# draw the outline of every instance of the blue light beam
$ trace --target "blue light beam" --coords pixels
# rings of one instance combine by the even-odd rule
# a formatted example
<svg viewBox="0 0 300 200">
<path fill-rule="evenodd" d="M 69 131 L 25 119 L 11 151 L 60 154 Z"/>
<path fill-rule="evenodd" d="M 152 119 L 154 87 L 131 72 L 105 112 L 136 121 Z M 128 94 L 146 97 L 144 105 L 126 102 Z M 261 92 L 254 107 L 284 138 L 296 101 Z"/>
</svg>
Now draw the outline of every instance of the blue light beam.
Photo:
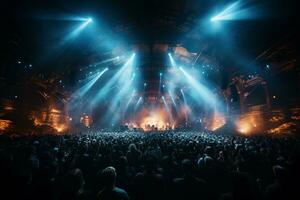
<svg viewBox="0 0 300 200">
<path fill-rule="evenodd" d="M 121 68 L 100 90 L 96 95 L 94 99 L 92 100 L 91 105 L 94 105 L 105 98 L 106 98 L 106 96 L 109 92 L 111 87 L 112 88 L 117 82 L 118 84 L 119 79 L 130 65 L 131 65 L 135 56 L 135 54 L 133 54 Z"/>
<path fill-rule="evenodd" d="M 184 75 L 187 79 L 186 80 L 189 84 L 199 95 L 203 100 L 213 107 L 217 105 L 217 101 L 214 94 L 210 92 L 211 91 L 202 84 L 196 80 L 181 67 L 179 67 L 180 70 Z"/>
<path fill-rule="evenodd" d="M 168 54 L 171 64 L 172 67 L 177 67 L 177 65 L 174 59 L 173 58 L 172 54 L 170 53 L 168 53 Z"/>
<path fill-rule="evenodd" d="M 166 101 L 164 96 L 162 96 L 162 99 L 165 107 L 169 115 L 171 123 L 172 121 L 173 123 L 173 117 L 170 109 Z"/>
<path fill-rule="evenodd" d="M 134 108 L 135 112 L 137 110 L 143 99 L 142 96 L 140 96 Z"/>
<path fill-rule="evenodd" d="M 95 75 L 95 77 L 94 77 L 84 85 L 82 87 L 75 91 L 73 96 L 76 97 L 80 97 L 80 98 L 84 96 L 91 88 L 103 74 L 107 71 L 108 71 L 108 68 L 105 68 L 105 69 Z"/>
<path fill-rule="evenodd" d="M 173 93 L 169 90 L 168 92 L 171 98 L 173 104 L 176 109 L 177 106 L 175 100 L 173 96 Z"/>
<path fill-rule="evenodd" d="M 87 19 L 82 23 L 74 30 L 63 39 L 63 41 L 58 45 L 61 46 L 70 41 L 74 39 L 84 30 L 86 26 L 92 22 L 92 20 L 93 19 L 89 18 Z"/>
<path fill-rule="evenodd" d="M 253 8 L 255 7 L 251 7 L 245 8 L 246 5 L 244 3 L 243 5 L 241 1 L 238 1 L 234 2 L 228 6 L 222 11 L 215 16 L 210 19 L 212 22 L 230 20 L 242 20 L 254 18 L 254 13 L 258 14 L 258 12 L 256 12 Z"/>
</svg>

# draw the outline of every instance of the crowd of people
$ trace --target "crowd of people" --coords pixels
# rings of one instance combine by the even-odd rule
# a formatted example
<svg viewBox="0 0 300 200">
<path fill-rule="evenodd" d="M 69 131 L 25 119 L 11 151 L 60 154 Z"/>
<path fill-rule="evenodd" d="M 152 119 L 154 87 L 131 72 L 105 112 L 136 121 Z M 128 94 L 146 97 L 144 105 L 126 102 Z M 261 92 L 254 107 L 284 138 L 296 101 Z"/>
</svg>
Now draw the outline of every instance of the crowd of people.
<svg viewBox="0 0 300 200">
<path fill-rule="evenodd" d="M 113 132 L 94 131 L 78 135 L 67 135 L 59 136 L 55 135 L 18 137 L 0 136 L 0 163 L 1 199 L 32 199 L 55 200 L 81 199 L 118 200 L 144 200 L 177 199 L 222 200 L 299 199 L 298 184 L 300 172 L 300 143 L 298 137 L 277 137 L 266 135 L 248 137 L 226 134 L 219 134 L 200 132 L 186 132 L 172 131 L 163 133 Z"/>
</svg>

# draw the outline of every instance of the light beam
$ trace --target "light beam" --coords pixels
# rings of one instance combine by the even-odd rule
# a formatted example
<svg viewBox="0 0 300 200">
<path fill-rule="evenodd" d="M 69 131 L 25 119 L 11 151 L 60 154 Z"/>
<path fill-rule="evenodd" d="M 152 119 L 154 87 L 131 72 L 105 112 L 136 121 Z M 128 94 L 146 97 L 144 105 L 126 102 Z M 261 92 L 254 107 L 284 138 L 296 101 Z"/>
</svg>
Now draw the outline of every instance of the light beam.
<svg viewBox="0 0 300 200">
<path fill-rule="evenodd" d="M 175 60 L 173 58 L 171 53 L 168 53 L 168 54 L 171 64 L 172 67 L 177 67 Z"/>
<path fill-rule="evenodd" d="M 230 20 L 241 20 L 255 18 L 254 13 L 258 14 L 258 12 L 253 8 L 255 7 L 245 7 L 246 5 L 241 1 L 238 1 L 234 2 L 228 6 L 222 11 L 215 16 L 210 19 L 212 22 Z"/>
<path fill-rule="evenodd" d="M 73 96 L 76 97 L 80 97 L 80 98 L 84 96 L 91 88 L 103 74 L 107 71 L 108 71 L 108 68 L 106 68 L 100 72 L 96 74 L 94 78 L 91 78 L 93 79 L 87 82 L 87 83 L 77 90 L 75 91 Z"/>
</svg>

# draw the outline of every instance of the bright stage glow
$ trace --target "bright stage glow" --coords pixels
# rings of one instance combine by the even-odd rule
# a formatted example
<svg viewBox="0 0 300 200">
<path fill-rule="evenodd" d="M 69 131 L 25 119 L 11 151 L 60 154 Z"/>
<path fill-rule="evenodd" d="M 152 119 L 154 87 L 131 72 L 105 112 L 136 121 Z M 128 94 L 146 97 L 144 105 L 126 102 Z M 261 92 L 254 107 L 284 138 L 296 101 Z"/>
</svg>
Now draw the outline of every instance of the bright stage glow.
<svg viewBox="0 0 300 200">
<path fill-rule="evenodd" d="M 236 130 L 241 134 L 244 135 L 251 135 L 259 133 L 263 130 L 263 116 L 261 112 L 257 111 L 252 111 L 247 113 L 246 113 L 239 116 L 235 121 Z"/>
<path fill-rule="evenodd" d="M 206 129 L 211 131 L 215 131 L 219 129 L 225 125 L 226 124 L 226 120 L 225 116 L 221 113 L 218 113 L 216 110 L 213 114 L 213 116 L 209 117 L 208 118 L 205 122 L 205 127 Z"/>
<path fill-rule="evenodd" d="M 151 131 L 155 129 L 160 130 L 162 130 L 173 129 L 175 125 L 175 122 L 171 122 L 169 118 L 168 114 L 165 109 L 156 107 L 158 108 L 147 109 L 147 108 L 142 109 L 137 115 L 134 123 L 137 124 L 137 127 L 141 128 L 145 131 Z"/>
<path fill-rule="evenodd" d="M 249 8 L 245 8 L 246 5 L 241 2 L 243 1 L 238 1 L 234 2 L 228 6 L 222 11 L 215 16 L 210 19 L 212 22 L 228 20 L 238 20 L 249 19 L 254 17 L 253 13 L 255 12 L 253 9 L 253 7 Z"/>
</svg>

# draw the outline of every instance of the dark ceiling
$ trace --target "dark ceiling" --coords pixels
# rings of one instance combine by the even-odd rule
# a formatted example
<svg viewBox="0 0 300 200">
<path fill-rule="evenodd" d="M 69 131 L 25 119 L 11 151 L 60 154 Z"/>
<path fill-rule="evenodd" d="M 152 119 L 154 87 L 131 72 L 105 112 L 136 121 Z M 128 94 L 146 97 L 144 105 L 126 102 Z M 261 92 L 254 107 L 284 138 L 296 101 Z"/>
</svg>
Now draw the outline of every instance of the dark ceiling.
<svg viewBox="0 0 300 200">
<path fill-rule="evenodd" d="M 131 50 L 132 45 L 143 44 L 151 46 L 155 44 L 168 44 L 171 48 L 179 44 L 189 51 L 198 53 L 204 50 L 207 55 L 226 66 L 238 66 L 250 63 L 263 52 L 284 39 L 289 37 L 292 43 L 296 42 L 298 33 L 297 28 L 299 21 L 296 15 L 296 2 L 280 0 L 250 0 L 248 4 L 260 7 L 263 17 L 253 20 L 224 22 L 224 30 L 211 34 L 206 32 L 210 27 L 204 22 L 209 20 L 213 12 L 234 1 L 224 0 L 170 0 L 166 1 L 156 0 L 147 1 L 139 0 L 130 0 L 124 1 L 116 0 L 96 1 L 88 0 L 84 1 L 38 0 L 29 0 L 25 1 L 10 1 L 4 4 L 3 15 L 6 23 L 2 29 L 5 34 L 4 38 L 5 42 L 3 46 L 1 63 L 4 68 L 11 68 L 18 58 L 36 66 L 34 70 L 46 72 L 62 72 L 71 68 L 90 64 L 92 61 L 103 58 L 115 48 L 121 46 L 127 50 Z M 74 24 L 71 22 L 53 19 L 64 16 L 75 16 L 92 17 L 100 27 L 94 39 L 90 39 L 87 35 L 83 36 L 76 42 L 57 53 L 55 48 L 59 42 Z M 237 52 L 243 57 L 242 62 L 235 62 Z M 224 37 L 228 39 L 226 44 L 221 42 Z M 112 41 L 108 46 L 106 43 L 109 37 Z"/>
</svg>

